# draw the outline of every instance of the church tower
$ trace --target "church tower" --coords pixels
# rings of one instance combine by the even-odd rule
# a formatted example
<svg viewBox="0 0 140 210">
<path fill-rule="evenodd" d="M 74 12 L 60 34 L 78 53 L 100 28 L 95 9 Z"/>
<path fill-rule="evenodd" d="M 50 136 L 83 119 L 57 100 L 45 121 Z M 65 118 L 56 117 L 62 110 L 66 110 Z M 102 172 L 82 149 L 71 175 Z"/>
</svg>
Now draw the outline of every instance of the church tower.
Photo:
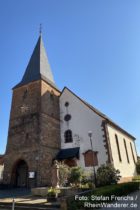
<svg viewBox="0 0 140 210">
<path fill-rule="evenodd" d="M 53 160 L 60 148 L 60 130 L 59 107 L 59 98 L 60 92 L 57 88 L 54 81 L 52 73 L 45 50 L 41 35 L 40 35 L 21 82 L 14 87 L 13 90 L 12 104 L 11 109 L 9 126 L 8 139 L 5 157 L 4 166 L 4 183 L 10 185 L 23 187 L 27 186 L 29 187 L 51 185 L 51 169 Z"/>
</svg>

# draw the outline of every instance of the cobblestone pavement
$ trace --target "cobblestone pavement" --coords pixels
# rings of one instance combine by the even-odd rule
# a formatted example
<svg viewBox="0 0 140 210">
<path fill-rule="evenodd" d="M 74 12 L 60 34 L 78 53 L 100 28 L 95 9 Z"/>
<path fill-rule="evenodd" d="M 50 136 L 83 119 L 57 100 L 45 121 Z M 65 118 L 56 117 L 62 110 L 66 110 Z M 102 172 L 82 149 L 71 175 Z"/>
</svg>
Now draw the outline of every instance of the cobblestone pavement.
<svg viewBox="0 0 140 210">
<path fill-rule="evenodd" d="M 5 198 L 14 198 L 20 196 L 24 196 L 31 195 L 31 191 L 29 189 L 19 188 L 16 188 L 12 189 L 6 189 L 0 190 L 0 199 Z"/>
</svg>

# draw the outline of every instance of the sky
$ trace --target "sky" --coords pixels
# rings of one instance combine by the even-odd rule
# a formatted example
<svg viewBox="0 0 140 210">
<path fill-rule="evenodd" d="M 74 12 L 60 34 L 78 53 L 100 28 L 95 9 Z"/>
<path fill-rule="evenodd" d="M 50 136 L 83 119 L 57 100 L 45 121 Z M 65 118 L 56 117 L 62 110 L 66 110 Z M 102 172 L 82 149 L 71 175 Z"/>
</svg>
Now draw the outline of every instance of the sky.
<svg viewBox="0 0 140 210">
<path fill-rule="evenodd" d="M 91 104 L 105 114 L 131 134 L 137 138 L 136 143 L 137 151 L 140 156 L 140 0 L 134 0 L 58 0 L 26 0 L 22 1 L 16 0 L 0 0 L 0 85 L 1 89 L 0 94 L 0 154 L 5 153 L 7 139 L 12 93 L 12 88 L 21 80 L 39 35 L 39 26 L 42 22 L 42 34 L 52 71 L 57 85 L 61 91 L 65 85 L 82 98 Z"/>
</svg>

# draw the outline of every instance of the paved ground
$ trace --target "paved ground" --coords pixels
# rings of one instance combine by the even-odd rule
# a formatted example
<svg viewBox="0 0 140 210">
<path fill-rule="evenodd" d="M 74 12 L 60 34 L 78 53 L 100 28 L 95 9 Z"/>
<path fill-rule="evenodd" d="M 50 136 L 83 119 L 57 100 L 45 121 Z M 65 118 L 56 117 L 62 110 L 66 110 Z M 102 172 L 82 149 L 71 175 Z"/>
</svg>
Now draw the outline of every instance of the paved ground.
<svg viewBox="0 0 140 210">
<path fill-rule="evenodd" d="M 46 199 L 45 198 L 35 197 L 31 196 L 31 191 L 27 189 L 23 189 L 17 188 L 16 189 L 2 190 L 0 190 L 0 200 L 1 204 L 3 202 L 9 203 L 12 202 L 12 201 L 14 197 L 15 202 L 18 203 L 24 203 L 33 204 L 31 203 L 36 204 L 34 203 L 41 204 L 46 203 Z"/>
<path fill-rule="evenodd" d="M 14 197 L 15 206 L 16 210 L 21 210 L 26 209 L 26 210 L 30 209 L 32 210 L 39 209 L 44 210 L 48 209 L 49 210 L 59 210 L 60 204 L 59 202 L 55 202 L 51 203 L 47 202 L 47 199 L 42 197 L 36 196 L 32 196 L 30 190 L 25 189 L 21 189 L 17 188 L 19 189 L 0 190 L 0 209 L 5 210 L 11 209 L 13 200 Z"/>
<path fill-rule="evenodd" d="M 14 198 L 15 203 L 18 204 L 36 204 L 43 205 L 41 204 L 45 205 L 48 205 L 47 200 L 48 199 L 38 197 L 34 197 L 30 196 L 22 197 L 18 196 L 18 198 Z M 6 204 L 11 203 L 13 202 L 13 198 L 4 198 L 0 199 L 0 201 L 1 205 L 3 203 L 8 203 Z"/>
<path fill-rule="evenodd" d="M 8 189 L 4 190 L 5 189 L 1 190 L 0 191 L 0 199 L 5 198 L 11 198 L 15 197 L 24 196 L 31 195 L 31 191 L 27 189 L 21 188 L 13 188 L 15 189 L 10 189 L 6 190 Z"/>
<path fill-rule="evenodd" d="M 126 209 L 131 210 L 135 210 L 140 209 L 140 189 L 139 191 L 129 194 L 129 199 L 127 196 L 126 199 L 128 200 L 116 201 L 111 204 L 116 204 L 117 202 L 118 206 L 119 207 L 111 207 L 113 206 L 101 208 L 100 210 L 105 210 L 110 209 L 110 210 L 114 209 L 118 210 L 122 210 Z M 120 203 L 120 207 L 119 205 Z"/>
<path fill-rule="evenodd" d="M 0 190 L 0 203 L 4 202 L 9 203 L 15 198 L 15 203 L 24 204 L 37 204 L 46 206 L 50 203 L 47 203 L 45 198 L 37 197 L 36 197 L 31 196 L 31 194 L 30 190 L 24 189 L 11 189 L 9 190 Z M 110 210 L 114 209 L 118 210 L 122 210 L 126 209 L 131 210 L 135 210 L 140 209 L 140 189 L 139 191 L 129 194 L 128 198 L 127 196 L 117 197 L 120 198 L 125 198 L 125 200 L 122 199 L 122 200 L 117 201 L 117 200 L 112 203 L 108 204 L 108 207 L 104 207 L 99 209 L 101 210 L 105 210 L 109 209 Z M 93 208 L 89 208 L 87 209 L 91 209 Z"/>
</svg>

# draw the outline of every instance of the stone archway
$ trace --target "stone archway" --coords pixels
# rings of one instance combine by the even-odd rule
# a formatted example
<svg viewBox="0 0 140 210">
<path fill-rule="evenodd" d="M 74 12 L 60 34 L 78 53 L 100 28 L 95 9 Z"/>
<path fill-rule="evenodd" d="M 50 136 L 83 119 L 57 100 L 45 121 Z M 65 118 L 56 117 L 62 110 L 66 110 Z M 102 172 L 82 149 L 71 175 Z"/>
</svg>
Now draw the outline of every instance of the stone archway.
<svg viewBox="0 0 140 210">
<path fill-rule="evenodd" d="M 18 160 L 14 165 L 11 180 L 12 185 L 14 185 L 16 187 L 28 187 L 28 167 L 27 163 L 23 160 Z"/>
</svg>

